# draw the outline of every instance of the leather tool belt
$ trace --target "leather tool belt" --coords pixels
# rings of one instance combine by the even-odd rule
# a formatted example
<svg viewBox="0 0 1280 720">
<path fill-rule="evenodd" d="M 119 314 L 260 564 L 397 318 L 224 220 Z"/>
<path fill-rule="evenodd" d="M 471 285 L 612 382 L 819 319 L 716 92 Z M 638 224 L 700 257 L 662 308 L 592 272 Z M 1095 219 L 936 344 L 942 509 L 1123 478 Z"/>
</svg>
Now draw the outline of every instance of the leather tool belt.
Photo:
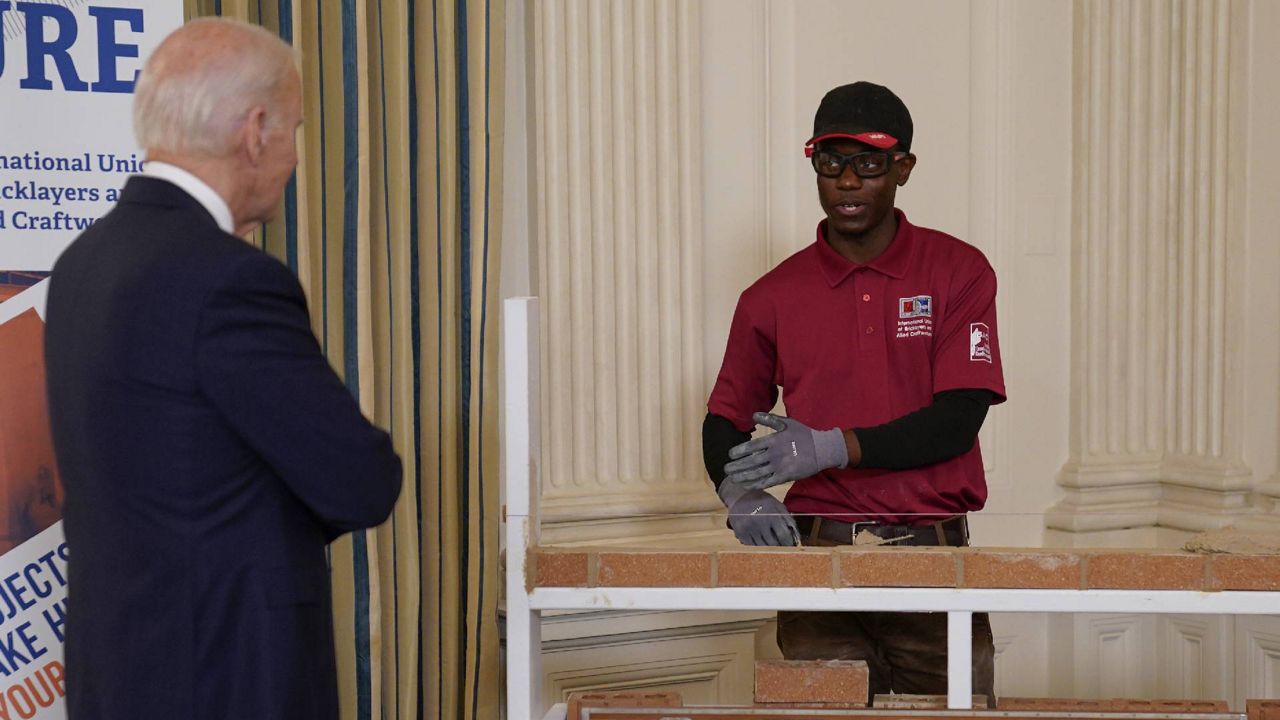
<svg viewBox="0 0 1280 720">
<path fill-rule="evenodd" d="M 805 516 L 795 516 L 796 524 L 801 533 L 803 544 L 815 546 L 851 545 L 858 534 L 865 531 L 888 542 L 882 544 L 888 546 L 942 546 L 963 547 L 968 545 L 969 537 L 966 515 L 958 515 L 935 523 L 920 525 L 891 525 L 873 521 L 861 522 L 846 522 L 819 517 Z"/>
</svg>

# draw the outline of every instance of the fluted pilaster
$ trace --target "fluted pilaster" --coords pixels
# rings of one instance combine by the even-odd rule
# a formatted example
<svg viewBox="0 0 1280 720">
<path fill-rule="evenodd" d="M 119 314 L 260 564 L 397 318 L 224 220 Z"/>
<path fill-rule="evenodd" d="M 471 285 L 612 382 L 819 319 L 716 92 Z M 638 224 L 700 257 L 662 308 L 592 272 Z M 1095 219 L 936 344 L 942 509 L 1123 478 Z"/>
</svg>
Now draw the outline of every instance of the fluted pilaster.
<svg viewBox="0 0 1280 720">
<path fill-rule="evenodd" d="M 1227 189 L 1238 182 L 1240 168 L 1230 155 L 1228 141 L 1232 128 L 1232 4 L 1215 0 L 1076 1 L 1073 202 L 1073 388 L 1071 457 L 1059 479 L 1068 496 L 1050 513 L 1049 526 L 1079 531 L 1161 524 L 1190 530 L 1223 524 L 1244 508 L 1250 479 L 1241 461 L 1241 391 L 1235 347 L 1246 315 L 1239 306 L 1241 237 L 1232 231 L 1239 211 Z"/>
<path fill-rule="evenodd" d="M 543 303 L 543 506 L 549 519 L 592 518 L 682 510 L 714 502 L 700 462 L 700 426 L 703 410 L 701 293 L 698 8 L 692 0 L 545 0 L 531 5 L 534 34 L 535 182 L 539 293 Z"/>
</svg>

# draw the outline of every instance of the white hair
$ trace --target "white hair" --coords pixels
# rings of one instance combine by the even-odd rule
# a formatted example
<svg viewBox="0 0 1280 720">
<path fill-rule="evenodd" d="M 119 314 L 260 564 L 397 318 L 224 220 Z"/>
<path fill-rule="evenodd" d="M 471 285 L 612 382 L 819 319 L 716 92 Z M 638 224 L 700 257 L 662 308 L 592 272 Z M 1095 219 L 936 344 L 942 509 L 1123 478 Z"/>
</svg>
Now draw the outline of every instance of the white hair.
<svg viewBox="0 0 1280 720">
<path fill-rule="evenodd" d="M 294 51 L 287 43 L 259 26 L 224 18 L 201 18 L 188 23 L 164 40 L 147 61 L 137 81 L 133 105 L 134 132 L 141 148 L 151 151 L 221 157 L 232 149 L 235 133 L 253 106 L 265 106 L 273 109 L 279 106 L 279 93 L 296 62 Z M 199 42 L 211 36 L 216 42 Z"/>
</svg>

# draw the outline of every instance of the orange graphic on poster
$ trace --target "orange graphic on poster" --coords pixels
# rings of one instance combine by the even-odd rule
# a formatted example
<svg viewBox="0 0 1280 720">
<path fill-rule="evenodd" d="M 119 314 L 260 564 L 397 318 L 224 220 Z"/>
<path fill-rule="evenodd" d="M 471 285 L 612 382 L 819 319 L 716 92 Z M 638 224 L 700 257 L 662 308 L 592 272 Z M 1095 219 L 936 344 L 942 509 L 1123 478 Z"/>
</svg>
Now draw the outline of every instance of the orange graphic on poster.
<svg viewBox="0 0 1280 720">
<path fill-rule="evenodd" d="M 43 358 L 44 323 L 34 309 L 30 309 L 0 325 L 0 553 L 7 552 L 60 520 L 63 501 L 63 494 L 55 461 L 48 415 Z"/>
<path fill-rule="evenodd" d="M 0 302 L 7 300 L 28 289 L 50 274 L 46 272 L 7 271 L 0 271 Z"/>
</svg>

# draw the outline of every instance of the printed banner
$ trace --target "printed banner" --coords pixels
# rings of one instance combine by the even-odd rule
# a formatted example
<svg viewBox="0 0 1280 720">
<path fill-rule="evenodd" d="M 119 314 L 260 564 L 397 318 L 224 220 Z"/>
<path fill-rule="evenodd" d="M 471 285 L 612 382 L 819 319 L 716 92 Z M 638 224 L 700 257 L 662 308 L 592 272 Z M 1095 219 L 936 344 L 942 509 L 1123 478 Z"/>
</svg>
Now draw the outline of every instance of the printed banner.
<svg viewBox="0 0 1280 720">
<path fill-rule="evenodd" d="M 85 228 L 110 209 L 129 174 L 141 169 L 142 152 L 135 146 L 131 114 L 132 92 L 141 63 L 164 36 L 182 24 L 183 0 L 0 0 L 0 231 L 0 720 L 65 719 L 63 651 L 67 553 L 60 525 L 63 495 L 49 429 L 43 360 L 44 304 L 48 275 L 58 255 Z"/>
<path fill-rule="evenodd" d="M 133 137 L 131 113 L 132 89 L 142 62 L 162 38 L 182 23 L 183 0 L 0 0 L 0 22 L 3 56 L 0 60 L 0 270 L 45 271 L 76 235 L 110 208 L 128 175 L 140 170 L 142 157 Z"/>
</svg>

